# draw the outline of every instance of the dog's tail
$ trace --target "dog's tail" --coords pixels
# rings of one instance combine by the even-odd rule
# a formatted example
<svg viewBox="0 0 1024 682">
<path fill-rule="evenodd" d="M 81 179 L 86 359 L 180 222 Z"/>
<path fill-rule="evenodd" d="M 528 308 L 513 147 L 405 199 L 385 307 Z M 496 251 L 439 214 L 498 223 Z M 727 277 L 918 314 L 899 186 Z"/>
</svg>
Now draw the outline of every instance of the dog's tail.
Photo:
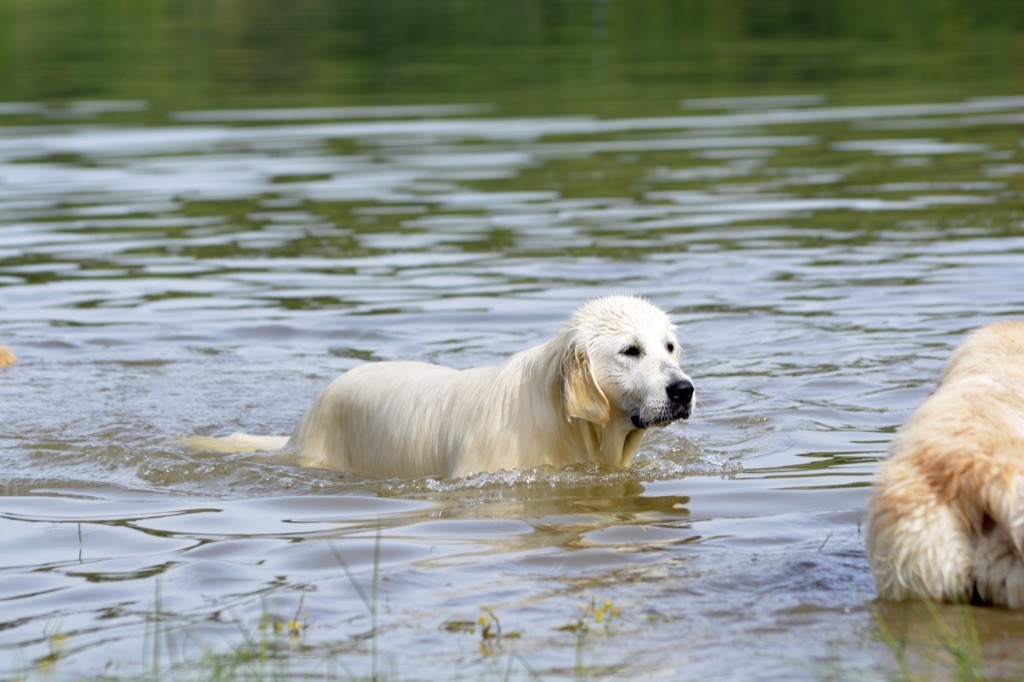
<svg viewBox="0 0 1024 682">
<path fill-rule="evenodd" d="M 226 437 L 195 436 L 181 439 L 175 442 L 195 451 L 200 451 L 222 453 L 231 453 L 276 450 L 283 448 L 290 439 L 286 436 L 261 436 L 242 433 L 234 433 Z"/>
</svg>

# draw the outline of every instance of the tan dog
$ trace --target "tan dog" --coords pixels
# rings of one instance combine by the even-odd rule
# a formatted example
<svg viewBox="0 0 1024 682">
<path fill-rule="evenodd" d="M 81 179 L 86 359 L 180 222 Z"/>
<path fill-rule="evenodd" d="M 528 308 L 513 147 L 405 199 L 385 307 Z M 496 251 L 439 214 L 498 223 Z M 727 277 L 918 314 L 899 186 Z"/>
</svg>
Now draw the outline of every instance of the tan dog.
<svg viewBox="0 0 1024 682">
<path fill-rule="evenodd" d="M 924 598 L 939 601 L 973 601 L 1024 609 L 1024 552 L 1021 547 L 1024 530 L 1024 321 L 993 324 L 974 332 L 953 355 L 938 387 L 900 431 L 892 447 L 891 456 L 880 471 L 868 521 L 867 553 L 878 593 L 884 599 Z"/>
<path fill-rule="evenodd" d="M 9 347 L 0 345 L 0 368 L 9 366 L 14 364 L 17 359 L 14 353 Z"/>
<path fill-rule="evenodd" d="M 226 438 L 192 438 L 185 441 L 192 448 L 219 451 L 278 449 L 297 457 L 300 463 L 378 477 L 461 477 L 484 471 L 588 462 L 623 468 L 631 463 L 646 428 L 688 418 L 694 403 L 694 384 L 679 367 L 680 348 L 673 326 L 665 313 L 644 300 L 623 295 L 592 300 L 577 310 L 553 340 L 514 355 L 501 365 L 460 370 L 417 362 L 372 362 L 350 370 L 331 383 L 307 411 L 289 439 L 235 434 Z"/>
</svg>

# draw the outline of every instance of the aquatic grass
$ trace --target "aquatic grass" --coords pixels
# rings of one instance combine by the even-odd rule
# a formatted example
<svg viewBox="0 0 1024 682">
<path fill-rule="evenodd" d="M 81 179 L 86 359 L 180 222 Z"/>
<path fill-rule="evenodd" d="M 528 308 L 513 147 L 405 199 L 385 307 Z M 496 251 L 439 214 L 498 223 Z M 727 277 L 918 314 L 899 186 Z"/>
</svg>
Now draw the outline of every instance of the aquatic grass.
<svg viewBox="0 0 1024 682">
<path fill-rule="evenodd" d="M 925 604 L 931 616 L 930 624 L 934 633 L 943 644 L 946 652 L 952 657 L 955 663 L 957 678 L 965 680 L 987 679 L 988 675 L 981 643 L 971 604 L 961 603 L 956 605 L 955 630 L 942 617 L 935 603 L 928 600 Z"/>
<path fill-rule="evenodd" d="M 909 680 L 914 679 L 913 672 L 907 660 L 907 653 L 908 641 L 905 631 L 901 631 L 898 635 L 891 630 L 876 604 L 872 604 L 870 608 L 878 630 L 875 634 L 888 648 L 895 658 L 902 679 Z"/>
<path fill-rule="evenodd" d="M 939 604 L 931 600 L 901 602 L 899 630 L 891 628 L 882 607 L 877 604 L 870 606 L 877 628 L 876 636 L 889 650 L 895 659 L 900 679 L 909 681 L 932 679 L 931 671 L 920 671 L 915 659 L 921 659 L 946 670 L 957 680 L 988 680 L 990 676 L 974 614 L 974 607 L 967 603 Z M 916 625 L 924 627 L 925 637 L 912 637 L 911 628 Z"/>
<path fill-rule="evenodd" d="M 36 658 L 33 662 L 36 668 L 46 674 L 51 673 L 55 670 L 58 663 L 64 655 L 67 647 L 67 634 L 61 630 L 61 621 L 47 624 L 42 631 L 46 639 L 49 652 L 45 655 Z"/>
<path fill-rule="evenodd" d="M 301 638 L 307 626 L 307 617 L 303 612 L 305 594 L 300 596 L 295 613 L 291 618 L 285 619 L 273 616 L 264 602 L 260 620 L 255 627 L 249 627 L 240 619 L 232 614 L 232 619 L 242 637 L 242 642 L 234 647 L 228 654 L 217 654 L 205 643 L 199 643 L 203 650 L 203 659 L 210 667 L 210 679 L 236 679 L 241 671 L 247 679 L 289 679 L 283 659 L 275 654 L 277 647 L 274 636 L 286 636 L 289 649 L 293 647 Z M 277 666 L 272 671 L 269 666 L 273 663 Z"/>
<path fill-rule="evenodd" d="M 609 599 L 601 600 L 598 595 L 594 595 L 575 620 L 556 629 L 563 631 L 568 631 L 586 635 L 596 626 L 603 625 L 605 633 L 610 633 L 613 621 L 621 617 L 621 609 L 614 605 L 613 601 Z"/>
<path fill-rule="evenodd" d="M 506 631 L 502 626 L 500 619 L 497 614 L 491 607 L 481 606 L 481 614 L 478 618 L 476 623 L 479 627 L 480 637 L 480 653 L 485 658 L 490 658 L 502 652 L 504 642 L 519 639 L 520 631 Z M 517 653 L 510 649 L 508 656 L 506 675 L 511 668 L 512 656 Z M 521 661 L 525 668 L 530 669 Z"/>
<path fill-rule="evenodd" d="M 284 680 L 289 679 L 282 660 L 274 655 L 275 644 L 272 640 L 272 633 L 279 634 L 286 632 L 291 636 L 301 633 L 305 628 L 305 620 L 298 620 L 303 604 L 301 596 L 295 616 L 287 621 L 273 618 L 264 603 L 261 616 L 256 626 L 249 626 L 240 618 L 231 613 L 231 618 L 241 638 L 240 642 L 231 646 L 227 652 L 219 652 L 207 641 L 198 639 L 184 628 L 173 628 L 170 624 L 163 606 L 161 585 L 158 579 L 155 587 L 154 608 L 147 618 L 141 669 L 143 673 L 142 678 L 156 682 L 163 679 L 231 680 L 235 679 L 270 680 Z M 190 660 L 185 649 L 190 641 L 202 651 L 198 660 Z M 175 634 L 182 636 L 180 660 L 175 658 Z M 285 621 L 288 626 L 278 626 Z"/>
<path fill-rule="evenodd" d="M 380 594 L 382 533 L 379 527 L 375 536 L 373 566 L 369 592 L 362 586 L 341 552 L 333 544 L 329 544 L 329 548 L 367 610 L 371 619 L 370 630 L 365 636 L 370 640 L 371 654 L 371 679 L 375 681 L 385 679 L 380 666 L 380 648 L 379 644 L 380 624 L 379 614 Z M 487 658 L 499 653 L 502 642 L 519 639 L 521 632 L 514 630 L 508 631 L 502 625 L 501 620 L 496 611 L 488 606 L 480 606 L 481 612 L 476 621 L 462 620 L 449 620 L 442 623 L 441 629 L 447 632 L 464 632 L 475 633 L 479 627 L 481 655 Z M 517 652 L 509 650 L 504 676 L 504 680 L 512 679 L 513 662 L 518 662 L 532 679 L 540 678 Z M 347 671 L 351 679 L 355 678 L 351 671 Z M 392 678 L 396 676 L 392 670 Z"/>
<path fill-rule="evenodd" d="M 300 595 L 295 611 L 287 616 L 274 615 L 263 601 L 260 618 L 253 625 L 230 611 L 227 615 L 239 638 L 225 648 L 190 631 L 188 624 L 178 624 L 165 607 L 162 582 L 157 578 L 154 582 L 153 608 L 144 615 L 145 625 L 138 673 L 126 675 L 127 679 L 157 682 L 165 680 L 246 680 L 273 681 L 294 679 L 298 671 L 290 667 L 287 651 L 299 648 L 309 624 L 304 608 L 305 595 Z M 370 616 L 370 630 L 354 639 L 370 641 L 370 675 L 361 674 L 330 654 L 324 661 L 328 678 L 385 680 L 399 677 L 394 669 L 384 671 L 380 643 L 381 556 L 382 534 L 378 529 L 374 544 L 373 565 L 369 588 L 363 585 L 339 549 L 329 544 L 331 551 Z M 503 652 L 502 644 L 520 638 L 520 632 L 505 628 L 497 612 L 488 606 L 481 606 L 481 614 L 476 621 L 450 621 L 443 626 L 445 630 L 479 632 L 481 654 L 486 658 Z M 56 675 L 70 636 L 62 631 L 59 623 L 47 626 L 45 633 L 51 652 L 36 659 L 11 678 L 26 680 L 38 675 Z M 509 650 L 498 679 L 513 679 L 517 665 L 533 680 L 540 677 L 517 651 Z M 579 620 L 602 620 L 606 607 L 593 600 Z M 105 677 L 116 680 L 121 675 L 108 673 Z M 333 673 L 336 668 L 342 669 L 340 676 Z"/>
<path fill-rule="evenodd" d="M 621 616 L 621 609 L 614 605 L 613 601 L 609 599 L 601 600 L 598 595 L 593 595 L 576 619 L 558 628 L 556 630 L 570 632 L 575 634 L 575 646 L 574 679 L 582 680 L 588 677 L 589 671 L 584 661 L 584 656 L 588 638 L 593 631 L 603 630 L 605 634 L 611 634 L 613 622 Z"/>
<path fill-rule="evenodd" d="M 143 662 L 149 661 L 150 678 L 155 681 L 160 679 L 161 647 L 161 632 L 164 621 L 161 588 L 159 577 L 154 580 L 154 605 L 152 613 L 147 615 L 143 643 Z M 168 652 L 172 649 L 168 641 Z M 166 636 L 170 638 L 170 633 L 166 631 Z"/>
<path fill-rule="evenodd" d="M 332 543 L 328 545 L 336 560 L 342 568 L 353 587 L 369 612 L 371 623 L 369 635 L 371 650 L 371 658 L 372 680 L 380 680 L 379 667 L 378 632 L 380 565 L 382 533 L 378 526 L 374 546 L 373 569 L 371 581 L 371 590 L 369 596 L 359 583 L 351 569 L 341 553 Z"/>
</svg>

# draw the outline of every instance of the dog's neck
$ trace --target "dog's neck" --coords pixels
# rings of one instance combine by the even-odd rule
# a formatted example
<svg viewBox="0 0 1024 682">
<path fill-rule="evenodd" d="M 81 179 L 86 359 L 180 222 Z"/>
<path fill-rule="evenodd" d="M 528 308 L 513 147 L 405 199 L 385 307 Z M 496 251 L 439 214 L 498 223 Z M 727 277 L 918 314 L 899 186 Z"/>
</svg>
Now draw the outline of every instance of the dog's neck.
<svg viewBox="0 0 1024 682">
<path fill-rule="evenodd" d="M 631 464 L 643 437 L 643 431 L 632 426 L 624 417 L 613 415 L 613 421 L 604 426 L 578 419 L 573 419 L 566 424 L 580 442 L 581 450 L 587 453 L 587 459 L 605 466 L 627 467 Z"/>
<path fill-rule="evenodd" d="M 626 414 L 616 407 L 612 407 L 611 417 L 607 425 L 602 425 L 580 419 L 556 415 L 550 416 L 558 422 L 555 427 L 563 440 L 574 451 L 579 453 L 578 461 L 594 462 L 604 466 L 625 467 L 630 465 L 642 440 L 644 431 L 636 429 Z M 530 397 L 525 400 L 529 405 L 563 405 L 563 389 L 560 371 L 560 347 L 564 340 L 557 339 L 521 352 L 513 356 L 504 364 L 514 373 L 524 376 L 532 376 L 536 379 L 524 383 L 528 386 L 540 387 L 547 395 Z M 511 402 L 523 401 L 523 395 L 510 395 L 505 398 Z"/>
</svg>

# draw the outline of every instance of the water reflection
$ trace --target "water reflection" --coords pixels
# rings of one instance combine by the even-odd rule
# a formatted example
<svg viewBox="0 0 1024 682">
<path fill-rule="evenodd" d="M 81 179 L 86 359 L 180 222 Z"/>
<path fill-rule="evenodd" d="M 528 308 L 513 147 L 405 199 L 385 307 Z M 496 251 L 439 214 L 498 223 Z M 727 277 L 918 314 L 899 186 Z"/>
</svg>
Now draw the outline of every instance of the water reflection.
<svg viewBox="0 0 1024 682">
<path fill-rule="evenodd" d="M 883 622 L 927 656 L 935 649 L 927 613 L 906 626 L 886 608 L 875 616 L 859 527 L 873 472 L 895 428 L 922 399 L 965 330 L 998 317 L 1021 316 L 1021 124 L 1019 0 L 907 4 L 738 0 L 727 6 L 677 0 L 523 0 L 514 3 L 274 2 L 0 0 L 0 150 L 0 343 L 13 345 L 20 363 L 0 371 L 0 557 L 0 667 L 14 677 L 345 677 L 413 677 L 421 670 L 458 677 L 883 678 L 902 672 L 890 648 L 875 636 Z M 184 433 L 286 433 L 329 379 L 363 361 L 417 358 L 462 367 L 490 363 L 547 338 L 582 299 L 615 291 L 649 295 L 678 321 L 686 366 L 704 388 L 693 421 L 651 435 L 632 470 L 503 471 L 462 480 L 369 480 L 249 455 L 222 457 L 184 452 L 170 443 Z M 1019 674 L 1016 616 L 972 611 L 993 674 Z M 518 639 L 483 641 L 475 623 L 486 605 Z M 607 598 L 622 612 L 608 627 L 585 609 Z M 449 622 L 469 622 L 473 632 L 451 632 Z M 936 670 L 911 656 L 913 670 Z"/>
<path fill-rule="evenodd" d="M 476 105 L 183 111 L 153 126 L 112 122 L 0 128 L 0 324 L 22 361 L 0 373 L 5 471 L 0 524 L 11 558 L 0 581 L 8 612 L 0 647 L 40 661 L 53 654 L 42 628 L 56 621 L 76 647 L 57 656 L 99 675 L 107 661 L 136 661 L 158 595 L 166 621 L 204 641 L 238 642 L 238 622 L 259 625 L 267 609 L 286 623 L 300 606 L 310 614 L 299 651 L 276 639 L 271 649 L 305 675 L 330 659 L 372 674 L 369 616 L 361 598 L 380 577 L 384 598 L 378 644 L 406 671 L 466 657 L 464 643 L 440 624 L 474 619 L 487 604 L 524 633 L 516 648 L 530 665 L 557 674 L 574 669 L 575 635 L 561 630 L 598 591 L 624 607 L 616 632 L 582 652 L 588 666 L 630 675 L 680 669 L 709 678 L 739 649 L 760 662 L 736 674 L 785 676 L 806 668 L 777 653 L 787 649 L 827 671 L 832 655 L 845 668 L 877 673 L 869 596 L 859 525 L 872 474 L 895 428 L 928 391 L 951 347 L 973 325 L 1024 311 L 1017 281 L 1024 244 L 1018 225 L 1020 135 L 1007 123 L 1024 114 L 1024 98 L 1010 97 L 885 106 L 830 106 L 824 95 L 683 102 L 683 113 L 663 116 L 487 116 Z M 692 423 L 652 433 L 631 470 L 502 471 L 455 481 L 432 479 L 373 481 L 251 455 L 217 456 L 184 452 L 170 443 L 183 433 L 286 433 L 329 378 L 363 361 L 412 357 L 462 367 L 493 362 L 549 337 L 579 300 L 614 290 L 646 294 L 670 311 L 679 325 L 685 365 L 707 387 Z"/>
</svg>

